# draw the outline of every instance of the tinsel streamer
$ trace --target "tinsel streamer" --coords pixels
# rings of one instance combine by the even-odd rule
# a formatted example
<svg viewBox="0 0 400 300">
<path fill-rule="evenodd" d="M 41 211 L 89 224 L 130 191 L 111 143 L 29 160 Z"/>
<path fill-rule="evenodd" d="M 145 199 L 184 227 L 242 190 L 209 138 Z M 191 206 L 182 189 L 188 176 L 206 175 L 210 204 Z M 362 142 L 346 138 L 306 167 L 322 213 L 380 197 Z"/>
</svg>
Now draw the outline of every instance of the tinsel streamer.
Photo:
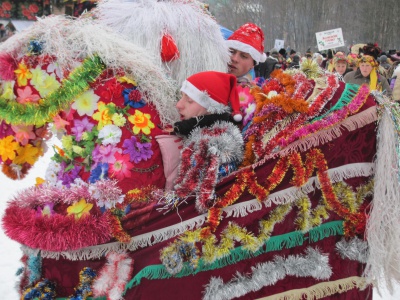
<svg viewBox="0 0 400 300">
<path fill-rule="evenodd" d="M 54 283 L 49 280 L 45 278 L 46 279 L 44 279 L 33 286 L 26 289 L 22 292 L 21 299 L 26 300 L 33 300 L 40 299 L 51 300 L 56 299 L 56 287 L 55 283 Z"/>
<path fill-rule="evenodd" d="M 328 256 L 321 253 L 309 247 L 306 250 L 306 254 L 302 256 L 297 256 L 291 255 L 286 258 L 280 257 L 276 257 L 274 261 L 258 264 L 252 268 L 252 274 L 247 276 L 243 274 L 237 273 L 235 278 L 225 284 L 221 278 L 212 277 L 205 290 L 203 299 L 210 299 L 214 300 L 231 299 L 243 296 L 251 292 L 257 291 L 266 286 L 270 286 L 283 279 L 287 276 L 306 277 L 312 276 L 314 278 L 320 280 L 325 280 L 330 278 L 332 271 L 329 262 Z"/>
<path fill-rule="evenodd" d="M 377 140 L 377 152 L 375 158 L 376 169 L 374 177 L 374 194 L 370 209 L 366 232 L 366 237 L 369 247 L 369 254 L 366 269 L 364 274 L 368 279 L 377 282 L 377 288 L 384 287 L 392 294 L 394 290 L 394 285 L 400 283 L 400 273 L 398 267 L 400 264 L 400 246 L 399 221 L 400 210 L 399 201 L 400 197 L 399 178 L 400 170 L 399 165 L 400 161 L 399 157 L 400 133 L 400 112 L 399 105 L 384 97 L 379 93 L 374 93 L 374 95 L 380 105 L 380 118 L 378 123 Z"/>
<path fill-rule="evenodd" d="M 53 116 L 57 115 L 62 110 L 67 109 L 70 104 L 80 95 L 90 87 L 90 83 L 95 81 L 98 76 L 104 71 L 105 66 L 98 56 L 94 56 L 93 58 L 88 58 L 83 61 L 82 65 L 78 67 L 70 74 L 69 78 L 62 81 L 62 86 L 57 90 L 53 92 L 47 97 L 41 100 L 37 103 L 31 103 L 21 104 L 17 102 L 11 102 L 8 100 L 0 97 L 0 119 L 4 120 L 8 123 L 18 125 L 22 124 L 31 125 L 42 125 L 43 123 L 51 121 Z"/>
<path fill-rule="evenodd" d="M 119 217 L 111 213 L 108 215 L 108 219 L 112 234 L 112 236 L 122 243 L 129 243 L 131 239 L 131 237 L 123 228 Z"/>
<path fill-rule="evenodd" d="M 133 260 L 125 253 L 121 253 L 111 252 L 106 256 L 107 262 L 100 271 L 93 283 L 93 295 L 96 297 L 107 296 L 107 300 L 118 300 L 123 299 L 123 295 L 125 288 L 125 286 L 132 274 L 133 270 Z"/>
<path fill-rule="evenodd" d="M 40 253 L 36 254 L 38 255 L 33 254 L 28 256 L 27 265 L 27 269 L 29 276 L 29 285 L 33 284 L 41 278 L 42 274 L 42 259 L 40 255 Z"/>
<path fill-rule="evenodd" d="M 271 296 L 260 298 L 260 300 L 288 300 L 317 299 L 322 299 L 330 296 L 337 297 L 339 296 L 335 294 L 342 294 L 352 290 L 356 288 L 360 290 L 364 290 L 368 285 L 365 279 L 366 278 L 355 276 L 350 277 L 333 281 L 319 283 L 306 288 L 301 289 L 289 290 L 281 293 L 275 294 Z M 343 297 L 347 297 L 347 295 L 343 295 Z"/>
<path fill-rule="evenodd" d="M 237 247 L 224 257 L 216 260 L 211 264 L 205 264 L 201 257 L 198 261 L 198 265 L 195 270 L 187 263 L 182 263 L 179 273 L 170 272 L 171 270 L 167 271 L 167 267 L 163 265 L 153 265 L 147 266 L 139 271 L 130 281 L 126 286 L 126 290 L 141 284 L 141 280 L 145 278 L 149 280 L 166 279 L 173 277 L 180 278 L 192 276 L 201 272 L 223 268 L 237 263 L 241 261 L 256 257 L 262 254 L 274 251 L 280 251 L 283 249 L 289 249 L 303 245 L 308 241 L 313 242 L 319 241 L 331 236 L 343 235 L 343 229 L 341 220 L 327 223 L 322 226 L 315 228 L 310 231 L 315 236 L 321 237 L 318 239 L 309 239 L 309 237 L 297 231 L 287 233 L 277 236 L 272 236 L 266 244 L 268 247 L 263 247 L 254 253 L 250 251 L 245 250 L 241 247 Z M 192 243 L 199 238 L 199 230 L 198 230 L 189 234 L 183 243 Z M 174 251 L 177 253 L 174 245 L 170 245 L 168 250 L 165 248 L 161 251 Z M 324 234 L 318 233 L 320 231 L 324 231 Z"/>
<path fill-rule="evenodd" d="M 367 242 L 362 240 L 357 237 L 355 237 L 349 240 L 343 239 L 336 243 L 335 249 L 339 253 L 343 260 L 344 259 L 355 260 L 360 262 L 364 264 L 367 262 L 369 250 L 368 249 L 368 244 Z"/>
<path fill-rule="evenodd" d="M 85 267 L 80 271 L 79 276 L 79 285 L 75 288 L 75 294 L 67 298 L 69 300 L 85 300 L 90 296 L 93 294 L 91 286 L 93 281 L 96 277 L 97 273 L 89 267 Z"/>
</svg>

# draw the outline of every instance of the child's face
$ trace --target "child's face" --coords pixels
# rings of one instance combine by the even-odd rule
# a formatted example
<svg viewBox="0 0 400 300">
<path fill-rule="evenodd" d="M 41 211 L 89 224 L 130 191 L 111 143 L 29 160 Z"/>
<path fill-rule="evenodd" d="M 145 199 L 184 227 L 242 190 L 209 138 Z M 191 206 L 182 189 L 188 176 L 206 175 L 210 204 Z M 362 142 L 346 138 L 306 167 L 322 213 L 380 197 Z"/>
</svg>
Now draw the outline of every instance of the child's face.
<svg viewBox="0 0 400 300">
<path fill-rule="evenodd" d="M 234 49 L 230 48 L 231 56 L 231 60 L 229 64 L 228 65 L 228 73 L 238 77 L 242 76 L 246 74 L 254 67 L 254 63 L 253 59 L 249 53 L 247 53 Z"/>
<path fill-rule="evenodd" d="M 363 77 L 367 77 L 371 72 L 373 68 L 371 65 L 372 64 L 362 62 L 359 66 L 361 73 Z"/>
<path fill-rule="evenodd" d="M 197 116 L 204 115 L 208 114 L 207 109 L 202 106 L 193 100 L 186 94 L 182 92 L 182 96 L 180 100 L 177 102 L 176 107 L 180 115 L 181 120 L 186 120 Z"/>
<path fill-rule="evenodd" d="M 347 68 L 347 64 L 343 63 L 336 63 L 335 68 L 336 72 L 340 74 L 341 75 L 343 75 L 345 72 Z"/>
</svg>

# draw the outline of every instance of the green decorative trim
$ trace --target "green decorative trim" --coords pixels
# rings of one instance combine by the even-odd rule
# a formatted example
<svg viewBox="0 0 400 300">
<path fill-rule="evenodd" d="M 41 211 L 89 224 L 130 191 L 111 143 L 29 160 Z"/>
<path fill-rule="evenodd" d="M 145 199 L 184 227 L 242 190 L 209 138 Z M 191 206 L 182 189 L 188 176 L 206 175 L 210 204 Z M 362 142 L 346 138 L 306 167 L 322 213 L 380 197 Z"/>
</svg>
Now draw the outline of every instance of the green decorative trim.
<svg viewBox="0 0 400 300">
<path fill-rule="evenodd" d="M 273 236 L 265 242 L 265 247 L 262 247 L 254 253 L 243 249 L 242 246 L 238 247 L 231 251 L 229 255 L 220 259 L 211 264 L 205 264 L 203 259 L 199 259 L 198 267 L 194 270 L 190 267 L 188 263 L 184 263 L 182 270 L 174 276 L 167 272 L 164 265 L 151 265 L 144 268 L 139 272 L 135 276 L 126 286 L 124 294 L 129 289 L 140 284 L 142 277 L 150 280 L 159 279 L 167 279 L 173 277 L 180 278 L 196 274 L 200 272 L 217 269 L 234 264 L 242 260 L 252 258 L 268 252 L 293 248 L 301 245 L 308 240 L 309 243 L 317 242 L 329 237 L 339 235 L 343 235 L 343 221 L 332 221 L 321 225 L 312 229 L 307 233 L 303 233 L 299 231 L 290 232 L 279 236 Z"/>
<path fill-rule="evenodd" d="M 357 94 L 360 88 L 360 85 L 347 83 L 343 92 L 340 98 L 335 105 L 322 115 L 314 118 L 310 123 L 320 120 L 325 117 L 329 114 L 334 111 L 339 110 L 350 103 L 354 98 Z"/>
<path fill-rule="evenodd" d="M 15 101 L 7 100 L 0 96 L 0 120 L 5 120 L 7 123 L 12 124 L 42 125 L 47 122 L 54 116 L 62 110 L 67 108 L 76 98 L 90 88 L 89 83 L 94 82 L 100 74 L 107 68 L 98 56 L 93 56 L 95 57 L 85 59 L 82 64 L 73 71 L 71 73 L 68 79 L 62 80 L 62 86 L 52 93 L 46 98 L 40 100 L 36 103 L 21 104 Z"/>
</svg>

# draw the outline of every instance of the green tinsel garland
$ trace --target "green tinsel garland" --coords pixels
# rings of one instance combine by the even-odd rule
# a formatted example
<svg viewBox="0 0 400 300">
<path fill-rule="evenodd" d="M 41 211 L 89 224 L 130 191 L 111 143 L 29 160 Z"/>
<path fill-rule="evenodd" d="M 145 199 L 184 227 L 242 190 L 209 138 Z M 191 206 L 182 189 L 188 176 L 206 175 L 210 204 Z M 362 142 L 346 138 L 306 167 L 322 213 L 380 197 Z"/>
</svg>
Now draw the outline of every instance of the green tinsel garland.
<svg viewBox="0 0 400 300">
<path fill-rule="evenodd" d="M 196 274 L 200 272 L 217 269 L 236 263 L 242 260 L 251 258 L 268 252 L 291 248 L 303 245 L 303 243 L 307 241 L 311 243 L 320 241 L 331 236 L 343 235 L 343 221 L 332 221 L 321 225 L 310 230 L 308 233 L 304 234 L 299 231 L 290 232 L 279 236 L 273 236 L 265 242 L 266 247 L 255 252 L 254 253 L 243 249 L 241 246 L 234 249 L 227 256 L 217 260 L 211 264 L 205 264 L 203 259 L 199 259 L 198 267 L 194 270 L 185 262 L 183 268 L 179 273 L 174 276 L 168 273 L 164 265 L 151 265 L 146 267 L 139 271 L 136 275 L 125 287 L 125 294 L 127 290 L 140 284 L 142 278 L 145 278 L 149 280 L 160 279 L 165 279 L 173 277 L 180 278 Z"/>
<path fill-rule="evenodd" d="M 94 56 L 93 58 L 88 58 L 83 61 L 82 65 L 76 68 L 67 79 L 62 80 L 62 86 L 47 97 L 40 100 L 36 103 L 21 104 L 17 102 L 12 102 L 0 96 L 0 120 L 4 120 L 8 123 L 14 125 L 20 125 L 20 124 L 41 126 L 47 122 L 52 121 L 52 117 L 56 115 L 61 111 L 68 108 L 70 104 L 90 87 L 89 83 L 94 82 L 100 74 L 107 68 L 98 56 Z"/>
</svg>

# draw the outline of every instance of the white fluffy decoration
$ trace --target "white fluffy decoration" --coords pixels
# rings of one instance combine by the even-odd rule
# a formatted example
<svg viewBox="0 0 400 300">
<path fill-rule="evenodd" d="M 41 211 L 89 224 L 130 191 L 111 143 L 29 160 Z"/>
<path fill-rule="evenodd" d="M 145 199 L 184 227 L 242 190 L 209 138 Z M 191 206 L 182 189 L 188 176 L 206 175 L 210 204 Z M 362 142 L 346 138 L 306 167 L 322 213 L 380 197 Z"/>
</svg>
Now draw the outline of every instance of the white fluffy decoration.
<svg viewBox="0 0 400 300">
<path fill-rule="evenodd" d="M 369 244 L 369 255 L 365 272 L 366 277 L 377 282 L 377 288 L 384 286 L 392 293 L 393 291 L 393 284 L 400 281 L 400 235 L 399 231 L 400 225 L 400 197 L 399 172 L 398 167 L 399 157 L 397 151 L 399 146 L 398 141 L 398 135 L 392 118 L 395 118 L 390 108 L 393 104 L 379 94 L 375 94 L 376 99 L 383 105 L 381 118 L 378 125 L 377 140 L 376 169 L 374 181 L 374 196 L 371 205 L 371 211 L 368 219 L 366 231 L 368 246 Z M 397 118 L 397 125 L 400 120 Z"/>
<path fill-rule="evenodd" d="M 155 63 L 163 66 L 167 73 L 180 84 L 189 76 L 199 72 L 212 70 L 226 72 L 230 56 L 229 51 L 221 32 L 220 27 L 214 19 L 202 9 L 198 1 L 183 1 L 173 0 L 167 1 L 145 0 L 128 1 L 122 0 L 100 0 L 95 11 L 98 21 L 122 35 L 135 44 L 144 48 L 156 58 Z M 180 52 L 180 59 L 164 64 L 161 59 L 161 39 L 164 32 L 168 32 L 174 39 Z"/>
<path fill-rule="evenodd" d="M 100 57 L 107 67 L 114 70 L 123 69 L 127 75 L 134 78 L 138 84 L 143 96 L 148 103 L 152 103 L 160 114 L 161 121 L 165 124 L 180 120 L 175 106 L 177 86 L 173 80 L 167 78 L 162 68 L 154 63 L 155 59 L 143 48 L 125 40 L 108 29 L 88 18 L 74 19 L 63 16 L 52 16 L 40 19 L 31 27 L 11 37 L 0 45 L 0 52 L 8 52 L 15 56 L 21 57 L 27 53 L 29 42 L 34 39 L 43 43 L 43 53 L 56 58 L 61 69 L 72 70 L 76 67 L 76 59 L 82 59 L 96 55 Z"/>
</svg>

